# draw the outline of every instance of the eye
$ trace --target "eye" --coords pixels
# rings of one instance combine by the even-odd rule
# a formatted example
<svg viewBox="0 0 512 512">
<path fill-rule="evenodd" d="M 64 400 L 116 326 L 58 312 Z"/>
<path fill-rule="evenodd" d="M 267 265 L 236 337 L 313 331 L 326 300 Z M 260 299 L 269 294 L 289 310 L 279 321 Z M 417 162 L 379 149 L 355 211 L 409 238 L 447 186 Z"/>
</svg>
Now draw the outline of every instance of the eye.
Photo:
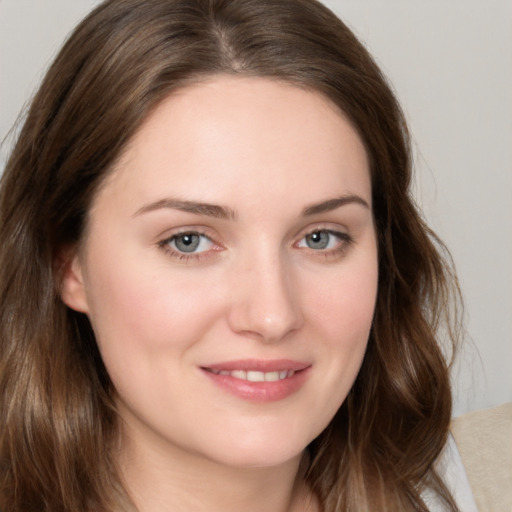
<svg viewBox="0 0 512 512">
<path fill-rule="evenodd" d="M 346 234 L 324 229 L 325 230 L 316 230 L 304 236 L 297 245 L 300 248 L 307 248 L 321 251 L 335 249 L 344 243 L 350 241 L 350 237 Z"/>
<path fill-rule="evenodd" d="M 306 246 L 312 249 L 316 249 L 321 250 L 328 248 L 333 242 L 333 236 L 326 231 L 318 231 L 307 235 L 304 238 L 304 242 Z"/>
<path fill-rule="evenodd" d="M 162 245 L 174 252 L 184 254 L 196 254 L 205 252 L 211 250 L 215 244 L 206 235 L 196 232 L 187 232 L 174 235 L 170 238 L 162 242 Z"/>
<path fill-rule="evenodd" d="M 309 249 L 320 253 L 326 256 L 334 256 L 338 254 L 342 254 L 352 242 L 352 238 L 348 234 L 328 229 L 317 229 L 309 233 L 300 239 L 296 246 L 301 249 Z"/>
</svg>

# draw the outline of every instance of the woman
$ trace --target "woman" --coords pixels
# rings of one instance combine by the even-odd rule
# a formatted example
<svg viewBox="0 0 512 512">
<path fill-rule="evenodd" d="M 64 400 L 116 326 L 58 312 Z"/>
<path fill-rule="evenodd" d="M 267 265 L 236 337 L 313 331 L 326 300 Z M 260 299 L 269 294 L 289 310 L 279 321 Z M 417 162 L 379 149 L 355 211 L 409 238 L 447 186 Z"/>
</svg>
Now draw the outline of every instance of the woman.
<svg viewBox="0 0 512 512">
<path fill-rule="evenodd" d="M 447 440 L 451 408 L 448 366 L 438 342 L 438 329 L 445 328 L 455 344 L 458 326 L 450 321 L 450 292 L 457 287 L 437 248 L 439 241 L 423 222 L 410 197 L 410 159 L 407 129 L 395 98 L 366 50 L 331 12 L 314 0 L 110 0 L 99 6 L 77 28 L 55 60 L 33 102 L 2 179 L 0 202 L 1 234 L 1 409 L 1 511 L 56 510 L 266 510 L 270 511 L 427 510 L 431 494 L 448 510 L 458 509 L 435 464 Z"/>
</svg>

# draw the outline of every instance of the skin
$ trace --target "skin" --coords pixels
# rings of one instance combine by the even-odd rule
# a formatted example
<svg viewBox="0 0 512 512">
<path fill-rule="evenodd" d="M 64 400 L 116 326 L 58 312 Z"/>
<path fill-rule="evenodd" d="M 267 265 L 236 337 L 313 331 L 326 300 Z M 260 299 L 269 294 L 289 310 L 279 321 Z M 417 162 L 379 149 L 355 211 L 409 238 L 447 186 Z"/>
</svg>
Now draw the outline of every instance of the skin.
<svg viewBox="0 0 512 512">
<path fill-rule="evenodd" d="M 119 461 L 127 487 L 140 511 L 303 511 L 317 508 L 300 478 L 299 464 L 305 448 L 327 425 L 348 394 L 362 362 L 371 325 L 377 289 L 377 250 L 371 203 L 371 187 L 367 156 L 357 132 L 333 105 L 320 94 L 268 79 L 218 76 L 171 94 L 146 120 L 99 191 L 90 210 L 87 232 L 68 264 L 62 292 L 64 302 L 89 316 L 107 369 L 116 389 L 122 428 Z M 288 359 L 308 363 L 307 375 L 297 390 L 280 400 L 248 400 L 217 385 L 201 368 L 231 360 L 263 360 Z M 184 201 L 221 205 L 223 218 L 217 210 L 183 211 Z M 183 232 L 199 234 L 199 245 L 193 253 L 183 253 Z M 320 235 L 327 245 L 314 244 Z M 325 202 L 348 197 L 346 202 Z M 324 204 L 313 212 L 310 205 Z"/>
</svg>

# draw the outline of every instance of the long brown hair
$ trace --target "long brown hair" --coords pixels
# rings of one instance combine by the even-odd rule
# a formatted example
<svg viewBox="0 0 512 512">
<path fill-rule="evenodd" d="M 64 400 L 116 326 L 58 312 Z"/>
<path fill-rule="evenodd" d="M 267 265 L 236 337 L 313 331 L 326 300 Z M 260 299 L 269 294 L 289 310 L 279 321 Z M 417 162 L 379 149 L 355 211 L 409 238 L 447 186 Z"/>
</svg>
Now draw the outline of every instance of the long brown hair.
<svg viewBox="0 0 512 512">
<path fill-rule="evenodd" d="M 371 165 L 374 210 L 379 246 L 379 286 L 375 317 L 364 362 L 349 396 L 328 427 L 308 448 L 306 480 L 325 511 L 427 510 L 421 492 L 432 488 L 453 511 L 454 503 L 433 465 L 446 440 L 451 411 L 448 365 L 438 338 L 443 332 L 450 348 L 457 338 L 457 325 L 450 316 L 451 292 L 458 289 L 448 263 L 442 258 L 443 246 L 425 224 L 410 196 L 411 162 L 407 127 L 394 95 L 367 51 L 341 21 L 316 0 L 108 0 L 97 8 L 76 28 L 51 66 L 31 106 L 0 183 L 0 507 L 3 512 L 114 510 L 127 498 L 119 481 L 112 451 L 119 433 L 111 386 L 86 316 L 68 309 L 59 298 L 61 254 L 80 240 L 94 194 L 138 127 L 161 100 L 178 88 L 216 73 L 273 78 L 321 92 L 338 105 L 357 130 L 366 147 Z"/>
</svg>

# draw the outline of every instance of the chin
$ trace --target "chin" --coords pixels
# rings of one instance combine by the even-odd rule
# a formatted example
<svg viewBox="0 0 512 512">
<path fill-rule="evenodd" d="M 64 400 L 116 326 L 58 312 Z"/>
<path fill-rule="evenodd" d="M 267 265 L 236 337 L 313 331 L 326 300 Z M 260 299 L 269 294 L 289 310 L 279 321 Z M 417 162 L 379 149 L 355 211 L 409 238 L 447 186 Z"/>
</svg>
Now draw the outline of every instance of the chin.
<svg viewBox="0 0 512 512">
<path fill-rule="evenodd" d="M 285 465 L 300 460 L 304 452 L 304 448 L 298 452 L 286 452 L 282 451 L 278 453 L 266 453 L 261 451 L 251 452 L 242 452 L 230 454 L 229 457 L 223 457 L 222 460 L 216 460 L 223 465 L 234 468 L 245 469 L 254 469 L 273 468 Z"/>
<path fill-rule="evenodd" d="M 310 441 L 311 440 L 302 438 L 294 439 L 288 435 L 276 432 L 272 435 L 266 435 L 262 437 L 251 435 L 227 440 L 216 445 L 215 450 L 216 454 L 211 454 L 211 459 L 226 466 L 240 468 L 265 468 L 276 467 L 299 460 Z"/>
</svg>

